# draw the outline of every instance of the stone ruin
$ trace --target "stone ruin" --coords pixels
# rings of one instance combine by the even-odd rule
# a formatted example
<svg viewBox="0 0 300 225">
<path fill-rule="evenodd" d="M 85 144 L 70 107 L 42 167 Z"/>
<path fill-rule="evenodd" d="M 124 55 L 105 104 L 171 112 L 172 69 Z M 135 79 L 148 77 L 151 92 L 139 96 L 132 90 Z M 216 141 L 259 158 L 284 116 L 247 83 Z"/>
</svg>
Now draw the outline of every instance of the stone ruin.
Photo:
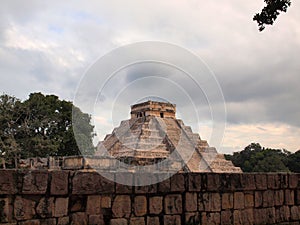
<svg viewBox="0 0 300 225">
<path fill-rule="evenodd" d="M 183 172 L 216 172 L 220 173 L 224 172 L 229 173 L 242 172 L 240 168 L 233 165 L 232 162 L 225 159 L 223 154 L 218 154 L 216 148 L 210 147 L 206 141 L 201 139 L 199 134 L 193 133 L 191 127 L 184 125 L 183 121 L 176 118 L 176 105 L 170 103 L 151 101 L 147 101 L 142 103 L 136 104 L 131 106 L 131 119 L 122 121 L 119 127 L 115 128 L 112 133 L 107 135 L 103 141 L 99 143 L 97 147 L 96 156 L 101 157 L 112 157 L 131 166 L 136 166 L 133 168 L 141 168 L 148 165 L 160 165 L 156 168 L 159 170 L 163 167 L 173 168 L 175 169 L 180 167 Z"/>
</svg>

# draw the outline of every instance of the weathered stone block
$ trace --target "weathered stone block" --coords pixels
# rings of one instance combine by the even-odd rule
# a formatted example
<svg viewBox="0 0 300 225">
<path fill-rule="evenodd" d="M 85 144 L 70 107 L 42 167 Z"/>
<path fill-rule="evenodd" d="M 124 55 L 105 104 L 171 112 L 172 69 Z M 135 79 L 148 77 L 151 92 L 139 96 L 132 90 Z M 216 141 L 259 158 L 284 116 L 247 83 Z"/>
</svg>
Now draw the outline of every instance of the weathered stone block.
<svg viewBox="0 0 300 225">
<path fill-rule="evenodd" d="M 255 191 L 255 207 L 258 208 L 256 207 L 261 207 L 263 203 L 263 201 L 262 192 L 258 191 Z"/>
<path fill-rule="evenodd" d="M 164 200 L 165 204 L 164 209 L 165 207 L 165 213 L 168 214 L 181 214 L 182 212 L 182 198 L 180 194 L 170 194 L 172 195 L 167 195 Z"/>
<path fill-rule="evenodd" d="M 147 220 L 147 225 L 160 225 L 159 217 L 149 217 L 148 215 Z"/>
<path fill-rule="evenodd" d="M 116 179 L 115 177 L 116 185 L 116 193 L 121 193 L 123 194 L 132 193 L 133 187 L 133 174 L 131 173 L 116 173 Z M 130 183 L 132 185 L 125 185 L 126 183 Z"/>
<path fill-rule="evenodd" d="M 40 225 L 57 225 L 56 218 L 50 218 L 46 219 L 40 220 Z"/>
<path fill-rule="evenodd" d="M 169 193 L 171 189 L 170 180 L 169 178 L 163 181 L 158 183 L 158 191 L 162 193 Z"/>
<path fill-rule="evenodd" d="M 191 191 L 200 191 L 201 189 L 201 174 L 199 173 L 189 173 L 188 176 L 188 190 Z"/>
<path fill-rule="evenodd" d="M 253 208 L 247 208 L 249 209 L 245 209 L 241 211 L 242 215 L 242 225 L 252 225 L 254 222 Z"/>
<path fill-rule="evenodd" d="M 17 220 L 28 220 L 32 219 L 35 214 L 35 201 L 31 200 L 32 199 L 23 198 L 19 196 L 17 196 L 14 202 L 14 215 Z"/>
<path fill-rule="evenodd" d="M 256 189 L 259 190 L 266 190 L 267 188 L 267 179 L 266 174 L 255 174 L 255 179 Z"/>
<path fill-rule="evenodd" d="M 220 174 L 216 174 L 212 173 L 213 174 L 207 174 L 206 177 L 206 183 L 207 181 L 206 189 L 210 191 L 217 191 L 219 189 L 220 185 Z"/>
<path fill-rule="evenodd" d="M 268 191 L 264 191 L 263 194 L 263 207 L 273 207 L 274 205 L 274 191 L 272 190 L 266 190 Z"/>
<path fill-rule="evenodd" d="M 110 225 L 128 225 L 127 220 L 123 218 L 118 218 L 120 219 L 111 219 L 110 221 Z"/>
<path fill-rule="evenodd" d="M 132 217 L 131 219 L 130 217 L 129 225 L 145 225 L 145 221 L 144 217 Z"/>
<path fill-rule="evenodd" d="M 0 195 L 9 194 L 16 194 L 18 190 L 17 189 L 17 174 L 15 170 L 0 170 Z"/>
<path fill-rule="evenodd" d="M 67 198 L 57 198 L 56 197 L 55 202 L 54 217 L 62 217 L 68 215 L 68 207 L 69 199 Z"/>
<path fill-rule="evenodd" d="M 139 173 L 134 175 L 135 193 L 143 194 L 148 193 L 156 193 L 157 191 L 157 179 L 156 175 L 149 173 Z"/>
<path fill-rule="evenodd" d="M 224 225 L 229 225 L 233 224 L 233 219 L 232 221 L 233 217 L 232 212 L 229 210 L 224 210 L 226 211 L 221 211 L 221 224 Z"/>
<path fill-rule="evenodd" d="M 57 225 L 69 225 L 70 224 L 69 221 L 70 221 L 68 216 L 64 217 L 61 217 L 56 220 L 58 220 Z"/>
<path fill-rule="evenodd" d="M 234 210 L 233 215 L 233 224 L 238 225 L 243 225 L 242 214 L 243 213 L 239 210 Z"/>
<path fill-rule="evenodd" d="M 88 215 L 93 215 L 100 214 L 101 210 L 101 197 L 98 195 L 91 195 L 87 197 L 87 202 L 86 211 Z"/>
<path fill-rule="evenodd" d="M 13 220 L 13 208 L 11 200 L 11 198 L 0 198 L 0 223 L 5 222 L 12 222 Z"/>
<path fill-rule="evenodd" d="M 88 218 L 86 214 L 87 213 L 81 212 L 76 212 L 78 213 L 73 213 L 71 216 L 71 225 L 87 225 L 88 223 Z"/>
<path fill-rule="evenodd" d="M 152 214 L 159 214 L 161 213 L 163 208 L 162 203 L 163 198 L 159 196 L 154 196 L 156 197 L 150 197 L 149 200 L 149 213 Z"/>
<path fill-rule="evenodd" d="M 244 197 L 244 193 L 242 192 L 235 192 L 234 195 L 234 209 L 243 209 L 244 207 L 244 201 L 245 203 Z"/>
<path fill-rule="evenodd" d="M 241 184 L 245 191 L 246 190 L 256 190 L 255 181 L 255 176 L 254 174 L 250 174 L 244 173 L 245 174 L 240 174 L 241 180 Z"/>
<path fill-rule="evenodd" d="M 298 176 L 300 175 L 296 174 L 289 174 L 289 179 L 288 177 L 289 181 L 289 188 L 293 189 L 298 187 Z"/>
<path fill-rule="evenodd" d="M 103 177 L 99 174 L 95 172 L 76 172 L 73 179 L 73 186 L 72 193 L 75 194 L 85 194 L 85 195 L 89 194 L 110 193 L 114 191 L 114 182 Z"/>
<path fill-rule="evenodd" d="M 223 193 L 222 196 L 222 209 L 232 209 L 233 207 L 233 194 L 231 193 Z"/>
<path fill-rule="evenodd" d="M 30 220 L 19 222 L 19 225 L 40 225 L 40 223 L 41 225 L 40 220 L 36 219 L 32 220 Z"/>
<path fill-rule="evenodd" d="M 245 192 L 244 194 L 245 204 L 245 208 L 249 208 L 252 207 L 250 208 L 254 207 L 254 199 L 253 192 Z"/>
<path fill-rule="evenodd" d="M 147 198 L 144 196 L 136 196 L 134 199 L 134 211 L 136 216 L 144 216 L 147 212 Z"/>
<path fill-rule="evenodd" d="M 111 197 L 109 196 L 101 196 L 101 208 L 111 208 Z"/>
<path fill-rule="evenodd" d="M 290 208 L 287 206 L 281 206 L 281 207 L 276 209 L 275 217 L 276 223 L 285 222 L 285 221 L 289 221 L 290 217 Z"/>
<path fill-rule="evenodd" d="M 91 225 L 105 225 L 105 223 L 103 219 L 103 215 L 89 215 L 88 220 L 89 218 L 88 224 Z"/>
<path fill-rule="evenodd" d="M 267 183 L 268 189 L 276 189 L 280 188 L 280 176 L 279 178 L 278 174 L 267 174 Z"/>
<path fill-rule="evenodd" d="M 200 224 L 201 219 L 200 218 L 199 212 L 191 212 L 189 213 L 185 213 L 185 224 Z"/>
<path fill-rule="evenodd" d="M 201 195 L 199 195 L 199 201 L 203 201 L 204 209 L 204 210 L 208 212 L 219 211 L 221 210 L 221 198 L 219 193 L 205 193 L 202 195 L 202 199 L 201 200 Z"/>
<path fill-rule="evenodd" d="M 131 201 L 130 196 L 126 195 L 120 195 L 116 196 L 113 202 L 112 208 L 113 216 L 117 218 L 125 217 L 128 218 L 131 214 Z"/>
<path fill-rule="evenodd" d="M 288 205 L 294 205 L 294 190 L 285 190 L 285 204 Z"/>
<path fill-rule="evenodd" d="M 24 176 L 23 178 L 23 182 L 22 193 L 25 194 L 45 194 L 47 190 L 48 178 L 48 171 L 29 170 Z"/>
<path fill-rule="evenodd" d="M 279 206 L 283 205 L 284 201 L 284 191 L 282 190 L 276 190 L 274 193 L 274 204 L 275 206 Z"/>
<path fill-rule="evenodd" d="M 201 215 L 201 224 L 202 224 L 219 225 L 221 222 L 221 218 L 220 213 L 213 213 L 203 212 Z"/>
<path fill-rule="evenodd" d="M 69 172 L 65 171 L 52 171 L 51 174 L 51 189 L 50 191 L 51 195 L 64 195 L 68 194 L 68 178 Z"/>
<path fill-rule="evenodd" d="M 71 195 L 69 201 L 69 206 L 70 212 L 81 212 L 86 211 L 87 196 L 75 195 Z"/>
<path fill-rule="evenodd" d="M 181 219 L 179 215 L 164 215 L 164 225 L 181 225 Z"/>
<path fill-rule="evenodd" d="M 54 214 L 54 198 L 52 197 L 48 198 L 42 197 L 44 198 L 41 198 L 36 208 L 36 212 L 39 216 L 43 218 L 50 217 Z"/>
<path fill-rule="evenodd" d="M 181 192 L 185 191 L 185 184 L 184 175 L 182 174 L 176 173 L 178 174 L 174 174 L 170 179 L 171 183 L 171 191 L 174 192 Z"/>
<path fill-rule="evenodd" d="M 291 214 L 291 219 L 294 221 L 299 221 L 300 219 L 300 207 L 298 206 L 292 206 L 290 210 Z"/>
<path fill-rule="evenodd" d="M 197 197 L 198 194 L 194 192 L 187 192 L 185 195 L 185 209 L 188 213 L 189 212 L 197 211 L 197 206 L 198 202 Z"/>
</svg>

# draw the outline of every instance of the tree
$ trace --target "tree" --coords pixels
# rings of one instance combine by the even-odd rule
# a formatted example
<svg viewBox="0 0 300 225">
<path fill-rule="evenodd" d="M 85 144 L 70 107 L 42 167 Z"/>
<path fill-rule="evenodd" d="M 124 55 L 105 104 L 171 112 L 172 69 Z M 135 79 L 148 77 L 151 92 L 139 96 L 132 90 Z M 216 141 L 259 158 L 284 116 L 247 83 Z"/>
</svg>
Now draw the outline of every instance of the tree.
<svg viewBox="0 0 300 225">
<path fill-rule="evenodd" d="M 258 143 L 252 143 L 246 147 L 240 152 L 236 152 L 232 155 L 226 155 L 226 159 L 231 160 L 235 166 L 239 167 L 245 172 L 287 172 L 290 170 L 287 166 L 287 159 L 291 153 L 285 150 L 265 148 Z"/>
<path fill-rule="evenodd" d="M 288 167 L 290 170 L 291 171 L 296 173 L 300 173 L 300 150 L 299 150 L 293 154 L 290 154 L 288 157 Z"/>
<path fill-rule="evenodd" d="M 259 31 L 263 31 L 265 29 L 265 25 L 272 25 L 277 18 L 281 11 L 282 12 L 286 12 L 288 7 L 290 7 L 291 3 L 291 1 L 289 0 L 264 0 L 264 1 L 267 5 L 263 8 L 261 12 L 254 15 L 253 20 L 257 22 L 259 27 Z"/>
<path fill-rule="evenodd" d="M 91 119 L 90 115 L 82 112 L 69 101 L 61 100 L 55 95 L 44 95 L 40 93 L 32 93 L 27 100 L 23 102 L 13 97 L 6 95 L 2 95 L 0 99 L 0 106 L 1 114 L 0 121 L 1 125 L 0 138 L 0 153 L 8 159 L 13 155 L 24 158 L 31 157 L 63 156 L 68 155 L 93 154 L 94 150 L 92 139 L 94 136 L 93 127 L 90 123 Z M 72 112 L 73 110 L 78 119 L 77 119 L 82 127 L 76 130 L 81 139 L 80 148 L 86 151 L 80 152 L 73 133 Z"/>
</svg>

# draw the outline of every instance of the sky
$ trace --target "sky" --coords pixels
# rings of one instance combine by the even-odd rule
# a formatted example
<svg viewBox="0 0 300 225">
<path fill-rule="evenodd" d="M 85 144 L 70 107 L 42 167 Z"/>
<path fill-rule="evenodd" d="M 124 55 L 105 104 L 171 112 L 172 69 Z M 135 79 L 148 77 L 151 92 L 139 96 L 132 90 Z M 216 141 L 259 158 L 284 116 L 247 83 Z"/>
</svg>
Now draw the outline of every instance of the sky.
<svg viewBox="0 0 300 225">
<path fill-rule="evenodd" d="M 266 147 L 286 149 L 293 152 L 300 149 L 300 90 L 299 86 L 300 80 L 300 25 L 300 2 L 294 0 L 287 13 L 281 14 L 273 26 L 267 26 L 263 32 L 259 32 L 256 23 L 252 21 L 253 15 L 261 10 L 264 5 L 263 0 L 242 1 L 238 0 L 208 1 L 198 0 L 176 1 L 172 0 L 156 1 L 139 0 L 135 1 L 71 1 L 47 1 L 28 0 L 25 4 L 15 0 L 3 0 L 0 9 L 0 91 L 24 100 L 30 93 L 39 92 L 58 95 L 62 99 L 73 100 L 81 81 L 89 69 L 100 58 L 115 49 L 132 43 L 146 41 L 157 41 L 170 43 L 188 50 L 200 58 L 214 75 L 221 89 L 226 108 L 226 128 L 224 129 L 222 142 L 218 150 L 225 153 L 239 151 L 252 142 L 257 142 Z M 115 81 L 115 87 L 128 86 L 124 93 L 114 92 L 120 97 L 113 99 L 99 97 L 99 102 L 114 101 L 113 110 L 107 110 L 99 106 L 93 116 L 94 122 L 103 125 L 98 127 L 99 132 L 97 141 L 101 139 L 123 120 L 129 118 L 129 103 L 137 102 L 151 94 L 150 87 L 157 85 L 159 90 L 166 90 L 170 82 L 165 83 L 161 80 L 144 81 L 135 86 L 134 77 L 153 70 L 148 65 L 144 67 L 128 68 L 118 74 L 125 79 Z M 193 120 L 189 115 L 193 109 L 185 98 L 179 96 L 168 99 L 177 105 L 178 116 L 196 132 L 200 133 L 201 138 L 213 144 L 209 111 L 203 96 L 199 96 L 204 105 L 200 121 Z M 186 77 L 179 74 L 177 82 L 188 85 Z M 157 93 L 153 88 L 152 94 L 161 97 L 168 92 Z M 173 71 L 159 68 L 167 74 Z M 195 103 L 201 109 L 201 101 Z M 115 92 L 116 87 L 106 91 Z M 197 98 L 195 91 L 193 99 Z"/>
</svg>

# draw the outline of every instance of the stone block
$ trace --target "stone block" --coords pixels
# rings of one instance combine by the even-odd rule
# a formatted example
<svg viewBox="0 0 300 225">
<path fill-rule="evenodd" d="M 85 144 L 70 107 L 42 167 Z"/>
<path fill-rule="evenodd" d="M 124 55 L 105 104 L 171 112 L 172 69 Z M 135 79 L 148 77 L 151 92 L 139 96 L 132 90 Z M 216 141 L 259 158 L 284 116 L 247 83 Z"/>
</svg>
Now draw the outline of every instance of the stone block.
<svg viewBox="0 0 300 225">
<path fill-rule="evenodd" d="M 176 174 L 175 174 L 170 178 L 171 184 L 171 192 L 181 192 L 185 191 L 185 182 L 184 175 L 179 173 Z"/>
<path fill-rule="evenodd" d="M 169 193 L 171 189 L 170 182 L 170 178 L 167 179 L 162 181 L 158 183 L 158 191 L 162 193 Z"/>
<path fill-rule="evenodd" d="M 255 196 L 254 194 L 255 200 L 254 199 L 255 205 L 256 209 L 257 207 L 261 207 L 263 203 L 263 199 L 262 192 L 258 191 L 255 191 Z"/>
<path fill-rule="evenodd" d="M 144 217 L 132 217 L 131 219 L 130 217 L 129 224 L 130 225 L 145 225 L 145 221 Z"/>
<path fill-rule="evenodd" d="M 201 224 L 218 225 L 221 223 L 221 218 L 220 213 L 214 212 L 216 213 L 212 213 L 204 212 L 201 215 Z"/>
<path fill-rule="evenodd" d="M 198 202 L 197 198 L 198 194 L 194 192 L 187 192 L 185 195 L 185 209 L 188 213 L 189 212 L 197 211 L 197 206 Z"/>
<path fill-rule="evenodd" d="M 243 209 L 244 207 L 244 201 L 245 203 L 244 197 L 244 193 L 242 192 L 235 192 L 234 195 L 234 209 Z"/>
<path fill-rule="evenodd" d="M 276 209 L 275 218 L 276 223 L 279 223 L 289 221 L 290 217 L 290 208 L 287 206 L 282 206 Z"/>
<path fill-rule="evenodd" d="M 58 220 L 57 225 L 69 225 L 70 224 L 69 220 L 70 221 L 68 216 L 64 217 L 62 217 L 58 218 Z"/>
<path fill-rule="evenodd" d="M 285 204 L 288 205 L 294 205 L 294 190 L 285 190 Z"/>
<path fill-rule="evenodd" d="M 254 207 L 254 199 L 253 192 L 245 192 L 244 195 L 245 204 L 245 208 L 250 208 Z"/>
<path fill-rule="evenodd" d="M 274 204 L 275 206 L 279 206 L 283 205 L 284 201 L 284 191 L 282 190 L 277 190 L 275 191 L 274 192 Z"/>
<path fill-rule="evenodd" d="M 276 189 L 280 188 L 280 176 L 279 178 L 278 174 L 267 174 L 267 183 L 268 189 Z"/>
<path fill-rule="evenodd" d="M 69 206 L 70 212 L 78 212 L 82 211 L 80 212 L 86 211 L 87 197 L 88 196 L 82 195 L 71 195 L 69 201 Z"/>
<path fill-rule="evenodd" d="M 48 178 L 48 171 L 30 170 L 23 176 L 23 182 L 22 193 L 25 194 L 45 194 L 47 190 Z"/>
<path fill-rule="evenodd" d="M 40 225 L 40 223 L 41 225 L 40 220 L 36 219 L 32 219 L 34 220 L 29 220 L 20 222 L 17 224 L 22 225 Z"/>
<path fill-rule="evenodd" d="M 44 219 L 40 220 L 40 225 L 57 225 L 56 218 L 47 218 L 49 219 Z"/>
<path fill-rule="evenodd" d="M 242 211 L 238 210 L 234 210 L 233 215 L 233 224 L 238 225 L 243 225 L 242 215 Z"/>
<path fill-rule="evenodd" d="M 181 225 L 181 217 L 178 215 L 164 215 L 164 225 Z"/>
<path fill-rule="evenodd" d="M 298 176 L 300 175 L 296 174 L 289 174 L 289 179 L 288 177 L 289 181 L 289 188 L 294 189 L 298 187 Z"/>
<path fill-rule="evenodd" d="M 93 215 L 100 214 L 101 210 L 101 196 L 99 195 L 91 195 L 87 197 L 86 213 L 89 215 Z"/>
<path fill-rule="evenodd" d="M 189 173 L 188 176 L 188 190 L 191 191 L 200 191 L 201 189 L 201 174 L 199 173 Z"/>
<path fill-rule="evenodd" d="M 259 190 L 266 190 L 268 186 L 267 185 L 267 178 L 266 174 L 255 174 L 255 179 L 256 189 Z"/>
<path fill-rule="evenodd" d="M 288 188 L 289 184 L 288 179 L 288 174 L 279 174 L 280 180 L 280 188 L 285 188 L 283 189 Z"/>
<path fill-rule="evenodd" d="M 0 195 L 12 195 L 17 193 L 18 192 L 17 187 L 17 174 L 15 170 L 0 170 Z"/>
<path fill-rule="evenodd" d="M 102 176 L 96 172 L 82 172 L 80 171 L 75 173 L 72 183 L 73 183 L 72 193 L 75 194 L 86 194 L 84 195 L 91 194 L 97 194 L 110 193 L 114 191 L 114 182 Z M 109 174 L 106 175 L 109 176 Z"/>
<path fill-rule="evenodd" d="M 233 207 L 233 194 L 231 193 L 223 193 L 222 196 L 222 209 L 232 209 Z"/>
<path fill-rule="evenodd" d="M 144 196 L 136 196 L 134 199 L 134 212 L 136 216 L 144 216 L 147 212 L 147 198 Z"/>
<path fill-rule="evenodd" d="M 69 199 L 67 198 L 56 198 L 55 200 L 54 217 L 62 217 L 68 215 L 68 207 Z"/>
<path fill-rule="evenodd" d="M 68 193 L 68 178 L 69 172 L 65 171 L 52 171 L 51 174 L 51 186 L 50 191 L 51 195 L 67 195 Z"/>
<path fill-rule="evenodd" d="M 255 179 L 255 175 L 253 174 L 249 174 L 245 173 L 240 175 L 241 179 L 241 184 L 245 191 L 246 190 L 256 190 Z"/>
<path fill-rule="evenodd" d="M 101 196 L 101 208 L 111 208 L 111 197 L 109 196 Z"/>
<path fill-rule="evenodd" d="M 203 201 L 204 209 L 204 210 L 208 212 L 221 211 L 221 198 L 219 193 L 204 193 L 202 196 L 202 200 L 199 194 L 199 201 Z M 201 210 L 200 208 L 199 210 Z"/>
<path fill-rule="evenodd" d="M 166 215 L 167 214 L 181 214 L 182 212 L 182 198 L 180 194 L 169 194 L 171 195 L 167 195 L 164 200 L 165 205 L 164 206 Z"/>
<path fill-rule="evenodd" d="M 76 212 L 78 213 L 73 213 L 71 216 L 71 225 L 87 225 L 88 223 L 88 218 L 86 214 L 87 213 L 81 212 Z"/>
<path fill-rule="evenodd" d="M 188 212 L 190 213 L 185 213 L 185 224 L 200 224 L 201 219 L 200 216 L 199 212 Z"/>
<path fill-rule="evenodd" d="M 116 193 L 118 193 L 125 194 L 132 193 L 133 189 L 133 174 L 131 173 L 116 173 L 115 182 L 116 180 Z M 132 184 L 130 185 L 124 185 L 128 183 Z"/>
<path fill-rule="evenodd" d="M 54 198 L 52 197 L 48 198 L 42 197 L 44 198 L 41 198 L 36 208 L 36 212 L 40 217 L 44 218 L 48 217 L 52 217 L 54 213 Z"/>
<path fill-rule="evenodd" d="M 141 194 L 152 193 L 156 193 L 157 191 L 157 178 L 155 174 L 149 173 L 138 173 L 134 175 L 135 193 Z"/>
<path fill-rule="evenodd" d="M 224 225 L 232 225 L 233 223 L 233 219 L 232 221 L 233 217 L 232 212 L 229 210 L 224 210 L 226 211 L 221 211 L 221 224 Z"/>
<path fill-rule="evenodd" d="M 245 209 L 241 211 L 242 215 L 242 225 L 252 225 L 254 222 L 253 208 L 247 208 L 249 209 Z"/>
<path fill-rule="evenodd" d="M 15 219 L 20 220 L 28 220 L 32 219 L 35 214 L 35 201 L 31 200 L 32 199 L 23 198 L 19 196 L 16 196 L 16 198 L 14 202 L 14 213 Z"/>
<path fill-rule="evenodd" d="M 293 206 L 290 208 L 291 218 L 293 221 L 300 221 L 300 207 L 298 206 Z"/>
<path fill-rule="evenodd" d="M 0 198 L 0 223 L 5 223 L 14 221 L 13 218 L 13 208 L 11 200 L 11 198 Z"/>
<path fill-rule="evenodd" d="M 207 174 L 206 177 L 206 189 L 209 191 L 215 191 L 219 190 L 220 186 L 220 174 L 216 174 L 212 173 L 211 174 Z"/>
<path fill-rule="evenodd" d="M 148 215 L 147 220 L 147 225 L 160 225 L 159 217 L 149 217 Z"/>
<path fill-rule="evenodd" d="M 126 195 L 119 195 L 117 196 L 116 196 L 113 202 L 112 207 L 113 216 L 117 218 L 121 218 L 124 217 L 129 218 L 131 214 L 131 201 L 130 196 Z"/>
<path fill-rule="evenodd" d="M 120 219 L 111 219 L 110 221 L 110 225 L 128 225 L 127 220 L 123 218 L 118 218 Z"/>
<path fill-rule="evenodd" d="M 296 197 L 296 204 L 299 205 L 300 205 L 300 190 L 299 189 L 295 191 Z"/>
<path fill-rule="evenodd" d="M 272 190 L 266 190 L 268 191 L 263 191 L 263 207 L 273 207 L 274 205 L 274 191 Z"/>
<path fill-rule="evenodd" d="M 155 197 L 150 197 L 149 200 L 149 213 L 152 214 L 159 214 L 161 213 L 163 208 L 162 203 L 163 198 L 160 196 L 153 196 Z"/>
<path fill-rule="evenodd" d="M 105 223 L 103 219 L 103 215 L 89 215 L 88 220 L 88 224 L 91 225 L 105 225 Z"/>
</svg>

